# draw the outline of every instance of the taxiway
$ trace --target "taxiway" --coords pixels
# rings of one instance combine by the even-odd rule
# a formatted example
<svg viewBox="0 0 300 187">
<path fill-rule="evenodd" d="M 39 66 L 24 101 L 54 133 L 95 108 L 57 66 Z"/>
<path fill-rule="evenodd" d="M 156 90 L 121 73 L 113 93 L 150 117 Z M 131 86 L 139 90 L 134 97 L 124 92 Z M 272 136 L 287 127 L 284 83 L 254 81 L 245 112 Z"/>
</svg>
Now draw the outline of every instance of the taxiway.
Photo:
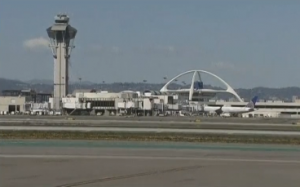
<svg viewBox="0 0 300 187">
<path fill-rule="evenodd" d="M 55 132 L 53 131 L 60 132 L 108 132 L 131 133 L 166 133 L 189 134 L 209 134 L 232 135 L 253 135 L 276 136 L 300 136 L 300 131 L 273 131 L 251 130 L 229 130 L 221 129 L 223 130 L 213 129 L 181 129 L 159 128 L 133 128 L 111 127 L 65 127 L 57 126 L 53 127 L 45 126 L 40 126 L 36 127 L 32 126 L 0 126 L 0 131 L 34 131 Z"/>
<path fill-rule="evenodd" d="M 130 118 L 120 117 L 98 117 L 90 116 L 92 117 L 83 116 L 71 118 L 65 118 L 52 116 L 20 116 L 14 117 L 0 116 L 0 126 L 32 126 L 73 127 L 108 127 L 131 128 L 157 128 L 180 129 L 208 129 L 231 130 L 265 130 L 288 131 L 299 131 L 300 123 L 294 119 L 272 119 L 268 120 L 264 119 L 227 119 L 211 118 L 173 117 L 160 118 L 158 117 L 151 118 L 145 117 Z"/>
<path fill-rule="evenodd" d="M 288 146 L 239 145 L 221 144 L 164 143 L 115 142 L 51 141 L 2 141 L 0 145 L 0 178 L 2 187 L 20 186 L 27 187 L 97 187 L 101 186 L 110 187 L 122 187 L 126 186 L 137 187 L 143 186 L 148 187 L 156 186 L 169 187 L 179 187 L 183 186 L 190 187 L 202 186 L 207 187 L 241 186 L 245 187 L 262 186 L 282 187 L 283 186 L 298 187 L 300 182 L 299 174 L 300 166 L 300 147 Z"/>
</svg>

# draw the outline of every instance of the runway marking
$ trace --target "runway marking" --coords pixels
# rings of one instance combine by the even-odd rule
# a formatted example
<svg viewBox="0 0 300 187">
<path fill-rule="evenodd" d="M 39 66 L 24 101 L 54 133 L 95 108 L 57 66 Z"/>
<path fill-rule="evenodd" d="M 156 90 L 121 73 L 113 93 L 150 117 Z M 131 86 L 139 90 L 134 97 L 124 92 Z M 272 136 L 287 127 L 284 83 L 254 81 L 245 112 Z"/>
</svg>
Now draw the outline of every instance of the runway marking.
<svg viewBox="0 0 300 187">
<path fill-rule="evenodd" d="M 31 131 L 60 131 L 89 132 L 136 132 L 169 133 L 181 133 L 204 134 L 208 133 L 215 134 L 235 134 L 246 135 L 244 134 L 251 135 L 275 135 L 300 136 L 300 132 L 298 131 L 277 131 L 255 130 L 230 130 L 208 129 L 179 129 L 157 128 L 141 128 L 107 127 L 74 127 L 52 126 L 54 127 L 48 126 L 0 126 L 0 130 Z"/>
<path fill-rule="evenodd" d="M 300 160 L 275 160 L 269 159 L 271 160 L 263 159 L 248 159 L 228 158 L 213 158 L 193 157 L 170 157 L 152 156 L 154 157 L 146 156 L 107 156 L 87 155 L 20 155 L 4 154 L 0 154 L 0 158 L 10 158 L 14 159 L 20 158 L 29 159 L 33 158 L 38 159 L 63 159 L 61 158 L 68 159 L 119 159 L 130 160 L 134 159 L 145 160 L 193 160 L 214 161 L 223 161 L 228 162 L 226 161 L 235 162 L 257 162 L 276 163 L 289 163 L 300 164 Z"/>
</svg>

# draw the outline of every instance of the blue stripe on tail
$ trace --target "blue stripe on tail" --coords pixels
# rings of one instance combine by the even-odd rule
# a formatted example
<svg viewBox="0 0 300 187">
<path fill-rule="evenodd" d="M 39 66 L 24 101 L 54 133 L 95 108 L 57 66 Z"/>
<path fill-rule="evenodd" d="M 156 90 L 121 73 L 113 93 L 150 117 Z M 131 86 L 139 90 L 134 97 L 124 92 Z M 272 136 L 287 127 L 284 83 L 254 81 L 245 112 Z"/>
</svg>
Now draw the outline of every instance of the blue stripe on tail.
<svg viewBox="0 0 300 187">
<path fill-rule="evenodd" d="M 249 101 L 249 102 L 245 107 L 251 108 L 254 109 L 255 107 L 255 105 L 258 99 L 258 96 L 254 96 L 256 97 L 253 97 L 251 101 Z"/>
<path fill-rule="evenodd" d="M 254 105 L 254 107 L 258 99 L 258 96 L 254 96 L 256 97 L 252 98 L 252 100 L 251 100 Z"/>
</svg>

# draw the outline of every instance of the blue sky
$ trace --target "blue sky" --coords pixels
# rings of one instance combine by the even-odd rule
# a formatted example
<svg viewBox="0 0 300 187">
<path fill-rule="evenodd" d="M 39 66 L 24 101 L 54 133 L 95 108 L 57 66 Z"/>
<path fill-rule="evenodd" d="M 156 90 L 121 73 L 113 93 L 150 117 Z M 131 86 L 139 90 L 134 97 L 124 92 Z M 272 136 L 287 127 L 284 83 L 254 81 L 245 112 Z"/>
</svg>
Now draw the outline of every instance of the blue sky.
<svg viewBox="0 0 300 187">
<path fill-rule="evenodd" d="M 258 86 L 280 87 L 293 86 L 299 86 L 300 71 L 300 1 L 285 0 L 279 1 L 273 0 L 159 0 L 27 0 L 2 0 L 0 8 L 0 34 L 1 38 L 0 47 L 0 77 L 24 80 L 37 79 L 53 79 L 53 59 L 45 39 L 47 39 L 46 28 L 52 25 L 54 21 L 54 16 L 58 13 L 67 13 L 71 18 L 70 24 L 78 30 L 75 42 L 76 48 L 72 51 L 70 74 L 70 79 L 76 80 L 81 77 L 85 80 L 96 82 L 103 82 L 130 81 L 139 82 L 145 79 L 149 82 L 163 82 L 162 77 L 166 76 L 171 78 L 180 73 L 192 69 L 202 69 L 210 71 L 220 76 L 235 88 L 240 87 L 246 88 Z"/>
</svg>

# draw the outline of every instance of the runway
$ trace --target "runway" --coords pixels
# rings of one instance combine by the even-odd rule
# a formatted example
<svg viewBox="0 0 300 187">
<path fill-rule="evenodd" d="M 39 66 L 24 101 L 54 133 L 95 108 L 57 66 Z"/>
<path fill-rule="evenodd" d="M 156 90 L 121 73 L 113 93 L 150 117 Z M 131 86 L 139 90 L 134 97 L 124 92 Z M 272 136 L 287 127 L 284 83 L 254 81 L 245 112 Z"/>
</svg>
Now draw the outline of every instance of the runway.
<svg viewBox="0 0 300 187">
<path fill-rule="evenodd" d="M 300 136 L 300 131 L 265 131 L 251 130 L 253 131 L 247 130 L 221 130 L 199 129 L 177 129 L 155 128 L 132 128 L 110 127 L 55 127 L 41 126 L 37 127 L 27 126 L 0 126 L 0 131 L 37 131 L 54 131 L 61 132 L 65 131 L 70 132 L 111 132 L 134 133 L 168 133 L 191 134 L 212 134 L 235 135 L 254 135 L 285 136 Z"/>
<path fill-rule="evenodd" d="M 75 116 L 41 116 L 21 115 L 0 115 L 0 121 L 17 120 L 17 121 L 24 120 L 31 121 L 29 120 L 34 120 L 53 121 L 62 120 L 66 121 L 67 118 L 72 118 L 77 121 L 100 121 L 104 120 L 117 121 L 132 121 L 155 122 L 166 122 L 170 121 L 177 122 L 189 122 L 194 120 L 199 119 L 203 122 L 210 122 L 208 123 L 214 122 L 219 123 L 217 122 L 225 123 L 223 122 L 230 123 L 257 123 L 280 124 L 291 124 L 300 120 L 296 118 L 230 118 L 214 117 L 192 116 L 186 116 L 182 117 L 176 116 L 169 116 L 161 117 L 153 116 L 149 117 L 143 116 L 136 117 L 128 116 Z"/>
<path fill-rule="evenodd" d="M 300 166 L 300 148 L 293 146 L 282 146 L 214 144 L 172 143 L 111 142 L 79 141 L 1 141 L 0 146 L 1 187 L 21 186 L 26 187 L 97 187 L 101 186 L 110 187 L 122 187 L 126 186 L 135 187 L 151 187 L 155 186 L 168 187 L 196 187 L 200 186 L 210 187 L 244 186 L 242 187 L 263 186 L 281 187 L 285 186 L 298 187 L 300 182 L 299 174 Z"/>
<path fill-rule="evenodd" d="M 11 117 L 2 116 L 0 119 L 0 126 L 25 126 L 27 127 L 32 126 L 40 128 L 45 126 L 58 127 L 103 127 L 130 128 L 145 128 L 178 129 L 199 129 L 232 130 L 251 130 L 274 131 L 300 131 L 300 123 L 296 123 L 297 121 L 293 121 L 290 119 L 285 121 L 281 120 L 277 121 L 273 119 L 274 123 L 271 121 L 268 122 L 262 119 L 261 120 L 255 119 L 256 120 L 248 119 L 220 119 L 210 118 L 212 119 L 204 118 L 195 118 L 188 120 L 189 118 L 174 117 L 162 118 L 157 117 L 151 118 L 135 118 L 113 117 L 95 117 L 91 116 L 91 118 L 84 116 L 73 118 L 61 118 L 59 115 L 57 118 L 53 116 L 28 116 L 28 118 L 25 116 L 19 116 L 15 118 Z"/>
</svg>

